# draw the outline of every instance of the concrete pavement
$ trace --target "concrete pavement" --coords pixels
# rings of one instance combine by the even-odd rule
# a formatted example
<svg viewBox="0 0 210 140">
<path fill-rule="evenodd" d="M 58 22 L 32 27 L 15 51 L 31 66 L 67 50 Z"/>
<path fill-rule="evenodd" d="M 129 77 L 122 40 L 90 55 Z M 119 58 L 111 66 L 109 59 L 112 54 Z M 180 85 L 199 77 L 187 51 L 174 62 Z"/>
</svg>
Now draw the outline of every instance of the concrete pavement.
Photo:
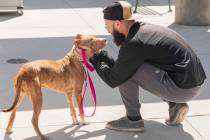
<svg viewBox="0 0 210 140">
<path fill-rule="evenodd" d="M 77 33 L 88 34 L 95 34 L 106 38 L 109 42 L 106 48 L 113 57 L 117 56 L 118 50 L 112 42 L 112 38 L 104 28 L 102 13 L 103 7 L 114 0 L 99 1 L 95 0 L 85 0 L 81 1 L 73 0 L 62 0 L 58 1 L 54 0 L 24 0 L 24 16 L 19 16 L 16 14 L 0 13 L 0 109 L 10 106 L 13 100 L 13 78 L 22 64 L 10 64 L 6 62 L 10 58 L 23 58 L 31 61 L 41 59 L 58 59 L 63 57 L 71 48 L 73 44 L 73 38 Z M 145 140 L 174 140 L 178 139 L 183 140 L 206 140 L 210 139 L 209 131 L 210 117 L 210 112 L 208 108 L 210 105 L 210 93 L 209 83 L 208 79 L 202 88 L 201 94 L 189 103 L 190 109 L 188 116 L 181 126 L 171 127 L 164 124 L 164 119 L 168 117 L 167 111 L 168 107 L 161 100 L 145 91 L 140 88 L 140 100 L 142 104 L 141 112 L 146 121 L 145 126 L 147 130 L 143 133 L 127 133 L 117 132 L 105 129 L 106 122 L 120 117 L 125 115 L 124 108 L 118 90 L 109 88 L 95 73 L 91 73 L 96 89 L 98 102 L 97 111 L 95 116 L 87 119 L 92 124 L 85 126 L 72 126 L 68 108 L 64 95 L 46 89 L 42 90 L 44 99 L 43 110 L 40 116 L 40 127 L 43 133 L 47 135 L 51 139 L 60 139 L 65 140 L 69 139 L 108 140 L 120 139 L 125 140 L 134 140 L 138 139 Z M 140 3 L 144 10 L 143 14 L 139 15 L 139 20 L 166 26 L 180 33 L 190 44 L 199 56 L 204 66 L 207 76 L 210 77 L 210 50 L 209 46 L 210 42 L 210 27 L 204 26 L 194 27 L 196 26 L 185 26 L 174 24 L 174 6 L 172 5 L 173 11 L 169 13 L 168 10 L 167 1 L 158 0 L 154 1 L 142 0 Z M 35 140 L 37 138 L 31 124 L 31 115 L 32 115 L 30 102 L 26 98 L 20 107 L 14 125 L 14 132 L 10 135 L 5 134 L 5 128 L 10 114 L 0 113 L 0 140 Z M 85 103 L 85 110 L 88 115 L 93 111 L 92 100 L 89 93 Z M 129 0 L 134 5 L 136 0 Z M 154 14 L 147 14 L 150 10 Z"/>
</svg>

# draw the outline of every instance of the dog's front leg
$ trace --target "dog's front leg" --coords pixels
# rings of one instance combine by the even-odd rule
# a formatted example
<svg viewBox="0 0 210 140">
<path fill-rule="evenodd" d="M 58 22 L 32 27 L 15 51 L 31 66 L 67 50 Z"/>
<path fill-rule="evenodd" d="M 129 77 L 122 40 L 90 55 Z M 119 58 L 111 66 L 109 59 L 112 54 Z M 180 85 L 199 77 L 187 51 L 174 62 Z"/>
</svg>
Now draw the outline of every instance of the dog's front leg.
<svg viewBox="0 0 210 140">
<path fill-rule="evenodd" d="M 79 123 L 79 122 L 76 115 L 75 107 L 73 101 L 73 97 L 72 93 L 67 93 L 65 94 L 66 96 L 70 111 L 70 113 L 73 123 L 73 125 L 78 125 Z"/>
<path fill-rule="evenodd" d="M 78 105 L 80 116 L 80 124 L 83 125 L 88 125 L 89 123 L 85 121 L 84 116 L 84 110 L 81 109 L 84 109 L 80 107 L 81 105 L 82 100 L 82 96 L 80 92 L 79 94 L 76 94 L 77 103 Z"/>
</svg>

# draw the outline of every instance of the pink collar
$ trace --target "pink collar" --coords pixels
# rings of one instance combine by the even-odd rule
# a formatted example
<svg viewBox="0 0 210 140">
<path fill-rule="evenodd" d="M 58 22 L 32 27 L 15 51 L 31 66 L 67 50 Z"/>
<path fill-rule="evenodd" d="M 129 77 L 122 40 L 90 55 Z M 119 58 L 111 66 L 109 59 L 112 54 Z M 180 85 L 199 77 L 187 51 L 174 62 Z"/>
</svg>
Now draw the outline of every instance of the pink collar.
<svg viewBox="0 0 210 140">
<path fill-rule="evenodd" d="M 87 69 L 91 71 L 92 73 L 94 71 L 94 67 L 87 62 L 86 57 L 85 49 L 82 49 L 82 53 L 81 56 L 82 54 L 82 59 Z"/>
</svg>

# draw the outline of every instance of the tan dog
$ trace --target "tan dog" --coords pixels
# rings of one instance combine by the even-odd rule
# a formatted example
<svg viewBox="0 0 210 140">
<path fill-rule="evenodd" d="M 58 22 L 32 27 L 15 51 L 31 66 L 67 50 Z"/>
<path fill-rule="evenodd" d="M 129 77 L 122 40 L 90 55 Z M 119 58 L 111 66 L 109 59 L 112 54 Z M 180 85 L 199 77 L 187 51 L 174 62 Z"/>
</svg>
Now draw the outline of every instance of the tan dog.
<svg viewBox="0 0 210 140">
<path fill-rule="evenodd" d="M 80 105 L 82 96 L 82 89 L 85 76 L 84 69 L 81 60 L 74 55 L 74 51 L 75 47 L 82 47 L 85 49 L 93 49 L 94 51 L 98 51 L 103 48 L 104 48 L 106 44 L 106 40 L 101 38 L 97 38 L 93 36 L 83 35 L 78 34 L 75 39 L 75 45 L 67 55 L 62 59 L 56 61 L 52 60 L 39 60 L 24 64 L 20 69 L 16 76 L 14 80 L 14 86 L 15 96 L 13 104 L 9 109 L 2 111 L 4 112 L 8 112 L 12 111 L 9 122 L 7 128 L 7 133 L 11 133 L 13 124 L 15 117 L 17 109 L 25 95 L 28 96 L 32 104 L 33 112 L 32 123 L 37 135 L 39 136 L 41 140 L 45 138 L 41 132 L 38 125 L 38 121 L 42 106 L 42 93 L 41 88 L 43 87 L 59 92 L 64 93 L 67 99 L 69 105 L 71 116 L 72 116 L 73 124 L 79 124 L 79 122 L 77 118 L 73 101 L 73 96 L 76 96 L 78 106 Z M 80 114 L 80 123 L 82 124 L 86 124 L 84 119 L 84 115 L 85 114 Z M 83 111 L 79 110 L 80 113 Z"/>
</svg>

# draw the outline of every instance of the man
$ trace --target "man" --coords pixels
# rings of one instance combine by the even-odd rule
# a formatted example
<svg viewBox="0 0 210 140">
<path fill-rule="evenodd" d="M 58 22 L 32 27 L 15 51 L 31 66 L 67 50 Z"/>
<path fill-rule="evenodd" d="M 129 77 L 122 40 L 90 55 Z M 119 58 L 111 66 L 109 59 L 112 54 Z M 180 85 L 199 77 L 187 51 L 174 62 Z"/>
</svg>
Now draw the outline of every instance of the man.
<svg viewBox="0 0 210 140">
<path fill-rule="evenodd" d="M 112 88 L 118 87 L 124 104 L 126 109 L 126 116 L 116 120 L 107 123 L 106 127 L 110 129 L 122 131 L 144 131 L 144 122 L 140 114 L 139 91 L 139 86 L 166 101 L 169 105 L 169 118 L 165 123 L 169 125 L 175 125 L 179 124 L 184 120 L 189 108 L 186 102 L 187 102 L 198 94 L 201 86 L 206 78 L 206 76 L 200 61 L 194 52 L 179 34 L 167 28 L 142 22 L 136 22 L 132 15 L 132 6 L 128 2 L 122 1 L 112 3 L 103 10 L 104 15 L 105 25 L 108 32 L 112 34 L 115 44 L 120 47 L 119 54 L 117 60 L 115 61 L 107 55 L 107 51 L 102 51 L 97 54 L 92 50 L 87 50 L 87 59 L 91 62 L 99 76 Z M 76 51 L 79 56 L 81 54 L 81 50 L 77 49 Z"/>
</svg>

